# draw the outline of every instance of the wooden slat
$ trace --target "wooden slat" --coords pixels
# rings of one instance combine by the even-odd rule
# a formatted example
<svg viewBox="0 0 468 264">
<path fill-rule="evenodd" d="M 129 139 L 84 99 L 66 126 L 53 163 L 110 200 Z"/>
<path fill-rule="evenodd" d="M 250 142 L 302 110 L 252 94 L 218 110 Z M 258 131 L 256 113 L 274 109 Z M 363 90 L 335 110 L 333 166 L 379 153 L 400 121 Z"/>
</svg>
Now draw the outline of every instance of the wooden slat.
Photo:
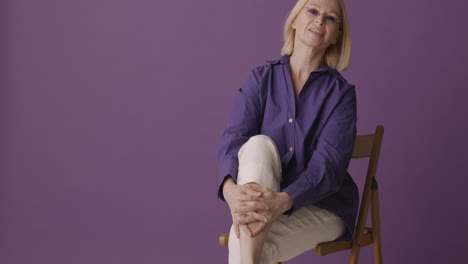
<svg viewBox="0 0 468 264">
<path fill-rule="evenodd" d="M 319 256 L 324 256 L 338 251 L 350 249 L 351 247 L 351 242 L 347 241 L 342 241 L 340 242 L 328 242 L 322 243 L 316 246 L 315 251 L 316 255 Z"/>
<path fill-rule="evenodd" d="M 352 155 L 352 158 L 366 158 L 371 156 L 374 139 L 374 134 L 371 134 L 367 135 L 362 135 L 356 136 L 355 143 Z"/>
<path fill-rule="evenodd" d="M 373 249 L 374 257 L 374 264 L 382 264 L 382 250 L 381 239 L 380 218 L 380 210 L 379 206 L 378 189 L 376 189 L 372 191 L 373 195 L 371 202 L 371 206 L 372 224 L 375 231 L 373 234 L 374 250 Z"/>
<path fill-rule="evenodd" d="M 339 242 L 327 242 L 319 244 L 316 246 L 315 251 L 317 256 L 324 256 L 338 251 L 351 249 L 352 245 L 352 241 L 341 241 Z M 369 232 L 362 235 L 361 239 L 358 246 L 363 247 L 372 244 L 372 233 Z"/>
</svg>

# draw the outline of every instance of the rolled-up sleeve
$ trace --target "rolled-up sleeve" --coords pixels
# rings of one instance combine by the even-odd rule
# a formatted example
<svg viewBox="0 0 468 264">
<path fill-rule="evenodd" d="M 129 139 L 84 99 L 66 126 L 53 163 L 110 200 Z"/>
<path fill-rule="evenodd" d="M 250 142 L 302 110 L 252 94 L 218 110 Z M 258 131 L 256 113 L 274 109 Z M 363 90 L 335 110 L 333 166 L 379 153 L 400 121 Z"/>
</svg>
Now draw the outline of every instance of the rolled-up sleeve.
<svg viewBox="0 0 468 264">
<path fill-rule="evenodd" d="M 219 172 L 218 191 L 217 195 L 219 199 L 225 201 L 222 191 L 222 185 L 227 176 L 231 176 L 237 184 L 238 164 L 239 166 L 238 156 L 238 152 L 242 145 L 252 136 L 259 134 L 261 122 L 261 109 L 259 93 L 258 76 L 254 67 L 243 86 L 239 88 L 235 96 L 234 103 L 225 129 L 222 133 L 218 141 L 216 149 L 216 159 L 218 163 Z"/>
<path fill-rule="evenodd" d="M 346 176 L 348 167 L 351 159 L 356 137 L 357 109 L 355 87 L 351 84 L 348 90 L 342 95 L 329 117 L 317 141 L 317 144 L 305 169 L 294 182 L 282 190 L 292 197 L 294 201 L 293 207 L 283 214 L 289 215 L 303 207 L 314 203 L 334 193 L 338 192 Z"/>
</svg>

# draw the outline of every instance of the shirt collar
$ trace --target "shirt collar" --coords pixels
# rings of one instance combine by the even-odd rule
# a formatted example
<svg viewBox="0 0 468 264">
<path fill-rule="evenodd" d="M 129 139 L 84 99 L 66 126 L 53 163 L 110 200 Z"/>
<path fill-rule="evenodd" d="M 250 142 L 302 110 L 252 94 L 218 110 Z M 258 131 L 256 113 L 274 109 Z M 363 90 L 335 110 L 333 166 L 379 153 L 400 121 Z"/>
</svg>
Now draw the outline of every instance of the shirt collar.
<svg viewBox="0 0 468 264">
<path fill-rule="evenodd" d="M 286 54 L 279 59 L 275 60 L 265 60 L 271 64 L 284 64 L 289 63 L 290 55 Z M 324 64 L 317 70 L 316 71 L 320 72 L 327 71 L 331 71 L 331 69 L 325 64 Z"/>
<path fill-rule="evenodd" d="M 289 63 L 290 55 L 286 54 L 279 59 L 273 60 L 267 60 L 265 61 L 273 65 L 278 64 L 284 64 Z M 329 66 L 325 64 L 320 67 L 320 68 L 313 72 L 323 72 L 327 71 L 331 73 L 335 76 L 341 79 L 342 79 L 342 77 L 340 73 L 328 67 Z"/>
<path fill-rule="evenodd" d="M 280 63 L 283 64 L 289 62 L 290 55 L 287 54 L 283 55 L 280 59 L 274 60 L 265 60 L 271 64 L 276 64 Z"/>
</svg>

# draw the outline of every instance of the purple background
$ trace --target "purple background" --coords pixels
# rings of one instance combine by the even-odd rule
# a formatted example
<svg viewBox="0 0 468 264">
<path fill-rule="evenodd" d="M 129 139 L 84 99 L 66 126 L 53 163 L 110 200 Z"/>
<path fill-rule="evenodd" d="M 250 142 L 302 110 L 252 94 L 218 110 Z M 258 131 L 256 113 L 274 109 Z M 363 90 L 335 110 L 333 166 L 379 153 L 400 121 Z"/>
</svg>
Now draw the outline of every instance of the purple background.
<svg viewBox="0 0 468 264">
<path fill-rule="evenodd" d="M 251 68 L 280 57 L 283 21 L 295 1 L 247 0 L 226 1 L 212 0 L 193 1 L 105 0 L 5 0 L 0 3 L 0 60 L 1 88 L 0 101 L 0 264 L 155 263 L 227 263 L 227 248 L 218 246 L 218 235 L 228 231 L 231 218 L 226 204 L 216 199 L 217 181 L 216 142 L 226 123 L 236 91 L 246 79 Z M 468 258 L 466 190 L 468 135 L 466 102 L 468 98 L 466 69 L 468 38 L 466 27 L 467 1 L 347 0 L 353 44 L 351 68 L 342 74 L 352 83 L 356 84 L 358 96 L 358 134 L 373 133 L 376 125 L 386 126 L 377 177 L 379 181 L 384 263 L 461 263 Z M 318 258 L 310 251 L 287 263 L 346 263 L 349 251 Z M 351 173 L 362 190 L 366 160 L 353 160 L 350 166 Z M 372 247 L 361 250 L 361 263 L 372 263 Z"/>
</svg>

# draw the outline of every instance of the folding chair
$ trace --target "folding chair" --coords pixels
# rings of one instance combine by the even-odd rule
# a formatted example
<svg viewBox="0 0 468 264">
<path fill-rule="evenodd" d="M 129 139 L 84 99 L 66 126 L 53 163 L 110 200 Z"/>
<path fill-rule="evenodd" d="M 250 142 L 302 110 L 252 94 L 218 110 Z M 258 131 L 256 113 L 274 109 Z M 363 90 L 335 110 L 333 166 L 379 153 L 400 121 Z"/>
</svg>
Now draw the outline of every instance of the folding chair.
<svg viewBox="0 0 468 264">
<path fill-rule="evenodd" d="M 368 245 L 373 244 L 374 264 L 382 264 L 382 252 L 381 237 L 378 186 L 375 176 L 383 138 L 384 130 L 384 126 L 377 126 L 374 134 L 360 135 L 356 136 L 355 144 L 352 155 L 352 159 L 363 158 L 369 158 L 366 180 L 364 186 L 362 199 L 361 199 L 357 223 L 352 241 L 342 241 L 338 242 L 332 241 L 318 244 L 315 248 L 315 252 L 317 256 L 324 256 L 342 250 L 351 250 L 349 260 L 349 264 L 357 264 L 360 253 L 360 248 Z M 219 245 L 228 247 L 229 233 L 224 233 L 219 238 Z M 371 206 L 372 227 L 365 227 L 369 206 Z"/>
</svg>

